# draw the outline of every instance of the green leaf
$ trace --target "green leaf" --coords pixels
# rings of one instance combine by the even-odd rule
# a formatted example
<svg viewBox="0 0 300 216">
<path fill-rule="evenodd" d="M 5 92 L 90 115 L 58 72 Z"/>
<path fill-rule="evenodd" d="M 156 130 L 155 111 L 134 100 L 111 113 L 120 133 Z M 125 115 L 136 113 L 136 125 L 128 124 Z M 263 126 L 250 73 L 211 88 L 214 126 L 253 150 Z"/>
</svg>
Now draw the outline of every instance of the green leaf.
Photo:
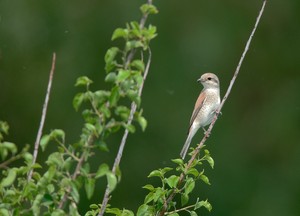
<svg viewBox="0 0 300 216">
<path fill-rule="evenodd" d="M 106 213 L 115 214 L 113 215 L 120 216 L 122 212 L 121 211 L 120 209 L 116 208 L 107 208 L 106 211 Z"/>
<path fill-rule="evenodd" d="M 36 163 L 32 165 L 33 170 L 34 169 L 39 169 L 43 167 L 39 164 L 37 163 Z"/>
<path fill-rule="evenodd" d="M 196 203 L 195 206 L 194 210 L 201 208 L 203 206 L 204 207 L 209 211 L 213 210 L 212 209 L 212 205 L 206 200 L 205 201 L 201 201 Z"/>
<path fill-rule="evenodd" d="M 96 174 L 95 178 L 99 178 L 105 175 L 109 172 L 109 166 L 106 164 L 104 163 L 100 165 L 96 173 Z"/>
<path fill-rule="evenodd" d="M 41 206 L 40 204 L 44 196 L 44 195 L 42 192 L 38 194 L 37 195 L 34 200 L 32 206 L 32 210 L 35 216 L 36 215 L 40 215 L 40 210 Z"/>
<path fill-rule="evenodd" d="M 140 8 L 140 9 L 143 14 L 157 14 L 158 12 L 157 8 L 153 5 L 151 4 L 143 4 Z"/>
<path fill-rule="evenodd" d="M 195 181 L 191 178 L 190 178 L 186 181 L 185 188 L 185 194 L 187 194 L 187 195 L 192 192 L 195 186 Z"/>
<path fill-rule="evenodd" d="M 127 39 L 128 37 L 128 30 L 126 29 L 120 28 L 118 28 L 114 30 L 111 40 L 114 40 L 118 38 L 122 38 Z"/>
<path fill-rule="evenodd" d="M 206 159 L 210 165 L 213 170 L 214 167 L 214 161 L 212 157 L 208 156 Z"/>
<path fill-rule="evenodd" d="M 111 47 L 113 48 L 108 49 L 105 55 L 105 60 L 106 66 L 105 64 L 105 69 L 107 73 L 111 71 L 115 66 L 116 65 L 116 61 L 114 60 L 116 56 L 119 51 L 119 48 L 115 47 Z"/>
<path fill-rule="evenodd" d="M 14 180 L 16 179 L 17 173 L 15 168 L 8 170 L 8 173 L 6 177 L 2 179 L 1 184 L 2 187 L 7 187 L 13 184 Z"/>
<path fill-rule="evenodd" d="M 143 75 L 142 77 L 141 73 L 137 73 L 134 75 L 134 79 L 136 82 L 137 87 L 140 87 L 144 80 Z"/>
<path fill-rule="evenodd" d="M 55 190 L 55 186 L 53 184 L 49 184 L 48 186 L 47 184 L 47 189 L 49 193 L 53 193 Z"/>
<path fill-rule="evenodd" d="M 181 205 L 183 206 L 187 204 L 189 200 L 189 196 L 188 195 L 184 193 L 185 194 L 181 194 Z"/>
<path fill-rule="evenodd" d="M 143 116 L 139 116 L 138 119 L 138 121 L 142 129 L 142 131 L 146 131 L 145 130 L 147 126 L 147 121 Z"/>
<path fill-rule="evenodd" d="M 106 118 L 109 118 L 111 115 L 110 109 L 108 108 L 106 104 L 103 104 L 100 108 L 100 110 L 104 115 Z"/>
<path fill-rule="evenodd" d="M 27 163 L 27 164 L 31 164 L 33 159 L 33 157 L 31 153 L 27 152 L 26 152 L 23 157 L 24 157 L 24 158 Z"/>
<path fill-rule="evenodd" d="M 8 135 L 9 127 L 8 123 L 3 121 L 0 121 L 0 133 L 2 133 L 2 132 L 7 135 Z"/>
<path fill-rule="evenodd" d="M 172 163 L 173 162 L 179 165 L 183 165 L 184 163 L 185 162 L 181 159 L 172 159 Z"/>
<path fill-rule="evenodd" d="M 168 185 L 172 188 L 176 188 L 179 180 L 179 177 L 175 175 L 170 176 L 169 179 L 168 177 L 166 181 Z"/>
<path fill-rule="evenodd" d="M 195 168 L 190 168 L 187 172 L 186 174 L 191 174 L 195 176 L 196 178 L 199 174 L 199 173 L 197 169 Z"/>
<path fill-rule="evenodd" d="M 154 194 L 155 196 L 154 192 L 150 192 L 150 193 L 146 195 L 144 202 L 146 204 L 150 202 L 154 199 Z"/>
<path fill-rule="evenodd" d="M 134 60 L 131 64 L 131 66 L 137 69 L 138 70 L 143 72 L 145 68 L 144 62 L 141 60 Z"/>
<path fill-rule="evenodd" d="M 115 175 L 111 172 L 107 172 L 109 173 L 106 173 L 108 184 L 109 191 L 112 192 L 115 188 L 117 184 L 117 179 Z"/>
<path fill-rule="evenodd" d="M 108 74 L 107 75 L 105 78 L 105 81 L 108 82 L 115 82 L 117 77 L 116 73 L 115 72 L 111 72 Z"/>
<path fill-rule="evenodd" d="M 113 87 L 113 88 L 111 92 L 110 99 L 109 97 L 110 106 L 116 106 L 117 103 L 120 97 L 119 87 L 117 86 Z"/>
<path fill-rule="evenodd" d="M 172 214 L 168 214 L 168 216 L 181 216 L 177 213 L 170 213 Z"/>
<path fill-rule="evenodd" d="M 102 140 L 97 140 L 95 143 L 95 144 L 99 149 L 100 150 L 102 151 L 109 152 L 109 150 L 106 143 Z"/>
<path fill-rule="evenodd" d="M 58 139 L 62 141 L 64 144 L 65 136 L 65 132 L 63 130 L 59 129 L 53 129 L 55 130 L 51 131 L 50 136 L 53 138 Z"/>
<path fill-rule="evenodd" d="M 134 213 L 132 211 L 125 209 L 123 209 L 122 214 L 121 212 L 120 216 L 134 216 Z"/>
<path fill-rule="evenodd" d="M 149 215 L 150 216 L 149 211 L 148 213 L 149 206 L 145 204 L 141 205 L 138 209 L 137 214 L 137 216 L 148 216 Z"/>
<path fill-rule="evenodd" d="M 80 216 L 80 214 L 78 212 L 78 206 L 76 205 L 69 205 L 69 215 L 74 216 Z M 62 214 L 61 212 L 60 216 L 65 216 L 66 214 L 62 209 Z M 52 214 L 51 216 L 53 216 Z"/>
<path fill-rule="evenodd" d="M 94 93 L 93 98 L 95 102 L 95 104 L 102 104 L 107 101 L 107 100 L 109 97 L 111 93 L 110 91 L 99 90 L 95 92 Z"/>
<path fill-rule="evenodd" d="M 135 133 L 135 126 L 131 124 L 125 124 L 123 125 L 125 128 L 126 129 L 131 133 Z"/>
<path fill-rule="evenodd" d="M 153 170 L 148 176 L 148 178 L 156 176 L 159 177 L 163 176 L 162 175 L 160 170 Z"/>
<path fill-rule="evenodd" d="M 73 182 L 71 182 L 71 195 L 75 202 L 78 203 L 80 198 L 79 192 L 77 187 L 75 183 Z"/>
<path fill-rule="evenodd" d="M 138 106 L 140 105 L 141 99 L 138 95 L 138 92 L 135 90 L 128 90 L 127 93 L 127 95 L 131 101 L 135 102 L 137 105 Z"/>
<path fill-rule="evenodd" d="M 122 181 L 121 180 L 122 174 L 121 170 L 119 166 L 117 166 L 116 169 L 115 174 L 117 178 L 118 182 Z"/>
<path fill-rule="evenodd" d="M 85 189 L 87 196 L 88 200 L 89 198 L 90 200 L 93 195 L 95 188 L 95 179 L 91 178 L 86 178 L 85 181 Z"/>
<path fill-rule="evenodd" d="M 100 207 L 96 204 L 91 204 L 89 207 L 92 209 L 98 209 Z"/>
<path fill-rule="evenodd" d="M 191 216 L 198 216 L 198 215 L 195 211 L 191 211 L 189 212 Z"/>
<path fill-rule="evenodd" d="M 7 209 L 3 208 L 1 208 L 0 211 L 0 215 L 5 216 L 10 216 L 11 215 Z"/>
<path fill-rule="evenodd" d="M 153 185 L 148 184 L 144 186 L 143 187 L 143 188 L 149 190 L 149 191 L 153 191 L 155 189 Z"/>
<path fill-rule="evenodd" d="M 62 156 L 59 152 L 55 152 L 53 153 L 48 156 L 48 161 L 47 159 L 46 164 L 50 166 L 53 165 L 57 166 L 59 167 L 63 165 L 63 161 Z"/>
<path fill-rule="evenodd" d="M 209 178 L 205 175 L 203 174 L 199 176 L 202 181 L 207 184 L 210 185 Z"/>
<path fill-rule="evenodd" d="M 80 170 L 83 176 L 88 176 L 90 171 L 90 165 L 87 161 L 82 167 Z"/>
<path fill-rule="evenodd" d="M 51 214 L 51 216 L 64 216 L 67 214 L 61 209 L 58 209 L 54 210 Z M 72 216 L 76 216 L 77 215 L 71 214 Z"/>
<path fill-rule="evenodd" d="M 131 74 L 131 71 L 129 70 L 120 70 L 118 73 L 116 80 L 118 83 L 122 82 L 128 78 Z"/>
<path fill-rule="evenodd" d="M 92 83 L 94 82 L 86 76 L 82 76 L 78 78 L 77 79 L 75 85 L 76 86 L 87 86 L 91 84 Z"/>
<path fill-rule="evenodd" d="M 126 50 L 128 51 L 135 48 L 143 47 L 144 45 L 141 41 L 137 40 L 130 40 L 132 41 L 127 41 L 126 44 Z"/>
<path fill-rule="evenodd" d="M 154 202 L 156 202 L 165 195 L 166 191 L 159 187 L 157 188 L 156 189 L 156 190 L 154 194 Z"/>
<path fill-rule="evenodd" d="M 7 149 L 13 154 L 17 153 L 17 148 L 15 144 L 11 142 L 5 142 L 7 141 L 1 143 L 1 147 L 5 147 L 3 148 Z"/>
<path fill-rule="evenodd" d="M 125 106 L 118 106 L 115 110 L 116 115 L 119 115 L 123 120 L 127 120 L 129 118 L 130 112 L 129 108 Z"/>
<path fill-rule="evenodd" d="M 76 111 L 78 111 L 79 108 L 84 100 L 84 95 L 85 97 L 84 93 L 77 93 L 74 98 L 73 101 L 73 106 Z"/>
<path fill-rule="evenodd" d="M 97 134 L 97 130 L 95 126 L 94 125 L 89 123 L 85 123 L 85 125 L 84 125 L 87 130 L 94 134 Z"/>
<path fill-rule="evenodd" d="M 48 170 L 44 175 L 43 177 L 46 181 L 47 179 L 47 182 L 51 182 L 57 172 L 57 170 L 55 166 L 50 166 Z M 59 153 L 55 152 L 51 155 L 57 154 Z M 41 183 L 41 186 L 45 187 L 45 185 Z M 60 166 L 62 164 L 61 162 Z"/>
<path fill-rule="evenodd" d="M 149 25 L 148 29 L 144 29 L 145 33 L 145 36 L 148 41 L 148 42 L 157 36 L 156 32 L 157 30 L 156 26 Z"/>
<path fill-rule="evenodd" d="M 163 175 L 168 172 L 173 170 L 174 169 L 170 167 L 166 167 L 161 170 L 162 175 Z"/>
<path fill-rule="evenodd" d="M 73 162 L 75 162 L 72 157 L 67 157 L 64 162 L 63 167 L 65 170 L 70 170 L 71 166 L 72 166 Z"/>
<path fill-rule="evenodd" d="M 40 144 L 42 151 L 46 151 L 45 150 L 50 140 L 50 135 L 46 134 L 45 136 L 44 134 L 40 141 Z"/>
</svg>

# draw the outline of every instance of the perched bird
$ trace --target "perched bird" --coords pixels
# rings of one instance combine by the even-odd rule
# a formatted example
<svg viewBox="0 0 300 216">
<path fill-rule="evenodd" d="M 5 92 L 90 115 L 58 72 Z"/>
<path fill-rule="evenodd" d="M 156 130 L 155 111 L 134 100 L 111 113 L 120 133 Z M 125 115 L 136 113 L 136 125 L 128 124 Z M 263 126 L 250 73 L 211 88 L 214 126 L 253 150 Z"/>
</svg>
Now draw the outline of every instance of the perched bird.
<svg viewBox="0 0 300 216">
<path fill-rule="evenodd" d="M 190 125 L 187 138 L 183 147 L 181 151 L 180 155 L 184 160 L 192 139 L 201 126 L 205 131 L 204 127 L 208 125 L 212 122 L 215 112 L 220 104 L 220 96 L 219 79 L 215 74 L 211 73 L 204 73 L 197 81 L 201 83 L 204 87 L 199 96 L 196 102 L 190 121 Z"/>
</svg>

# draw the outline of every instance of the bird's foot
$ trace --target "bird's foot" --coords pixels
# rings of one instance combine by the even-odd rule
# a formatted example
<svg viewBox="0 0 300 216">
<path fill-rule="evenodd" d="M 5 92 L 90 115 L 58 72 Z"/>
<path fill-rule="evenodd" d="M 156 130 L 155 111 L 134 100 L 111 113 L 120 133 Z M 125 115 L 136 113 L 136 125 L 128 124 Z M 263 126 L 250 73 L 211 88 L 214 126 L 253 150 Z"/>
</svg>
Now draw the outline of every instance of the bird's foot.
<svg viewBox="0 0 300 216">
<path fill-rule="evenodd" d="M 208 138 L 210 135 L 210 133 L 208 133 L 207 132 L 208 131 L 204 129 L 206 128 L 202 127 L 202 128 L 204 132 L 204 136 L 206 133 L 208 134 L 207 135 Z"/>
</svg>

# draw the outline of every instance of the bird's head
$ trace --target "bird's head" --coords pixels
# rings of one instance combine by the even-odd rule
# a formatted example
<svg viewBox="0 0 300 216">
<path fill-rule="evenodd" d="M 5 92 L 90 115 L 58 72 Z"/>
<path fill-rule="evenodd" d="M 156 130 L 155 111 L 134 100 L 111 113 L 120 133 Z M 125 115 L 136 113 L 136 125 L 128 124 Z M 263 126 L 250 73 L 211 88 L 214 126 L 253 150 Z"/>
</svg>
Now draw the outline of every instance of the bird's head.
<svg viewBox="0 0 300 216">
<path fill-rule="evenodd" d="M 217 76 L 215 74 L 211 73 L 206 73 L 202 75 L 197 81 L 197 82 L 201 83 L 204 87 L 205 88 L 219 88 L 219 80 Z"/>
</svg>

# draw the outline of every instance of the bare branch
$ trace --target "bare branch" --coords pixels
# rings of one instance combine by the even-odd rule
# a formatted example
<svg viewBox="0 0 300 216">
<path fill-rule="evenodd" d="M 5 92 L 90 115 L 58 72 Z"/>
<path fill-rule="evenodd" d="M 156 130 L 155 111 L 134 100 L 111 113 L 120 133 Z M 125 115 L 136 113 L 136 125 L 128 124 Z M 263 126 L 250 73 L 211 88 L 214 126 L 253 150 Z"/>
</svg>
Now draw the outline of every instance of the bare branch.
<svg viewBox="0 0 300 216">
<path fill-rule="evenodd" d="M 225 102 L 229 95 L 237 77 L 246 54 L 249 49 L 250 44 L 255 33 L 257 27 L 259 23 L 265 7 L 267 0 L 264 0 L 263 4 L 258 15 L 253 29 L 246 44 L 243 52 L 241 57 L 234 74 L 227 90 L 225 96 L 224 96 L 220 105 L 215 115 L 213 120 L 201 141 L 195 149 L 186 167 L 185 172 L 190 168 L 200 151 L 204 144 L 208 138 L 212 130 L 220 112 Z M 165 202 L 163 208 L 160 212 L 159 215 L 161 216 L 165 215 L 166 210 L 167 212 L 168 205 L 172 200 L 176 194 L 175 190 L 168 198 Z M 186 174 L 182 173 L 181 172 L 180 178 L 178 184 L 178 186 L 180 186 Z"/>
<path fill-rule="evenodd" d="M 46 116 L 49 99 L 52 85 L 53 75 L 55 70 L 56 58 L 56 53 L 53 53 L 52 64 L 52 66 L 50 72 L 48 84 L 47 91 L 43 107 L 41 119 L 35 143 L 33 155 L 33 159 L 32 164 L 35 164 L 37 158 L 40 141 L 42 134 L 43 129 Z M 32 167 L 28 175 L 28 181 L 30 181 L 32 177 L 33 171 Z"/>
</svg>

